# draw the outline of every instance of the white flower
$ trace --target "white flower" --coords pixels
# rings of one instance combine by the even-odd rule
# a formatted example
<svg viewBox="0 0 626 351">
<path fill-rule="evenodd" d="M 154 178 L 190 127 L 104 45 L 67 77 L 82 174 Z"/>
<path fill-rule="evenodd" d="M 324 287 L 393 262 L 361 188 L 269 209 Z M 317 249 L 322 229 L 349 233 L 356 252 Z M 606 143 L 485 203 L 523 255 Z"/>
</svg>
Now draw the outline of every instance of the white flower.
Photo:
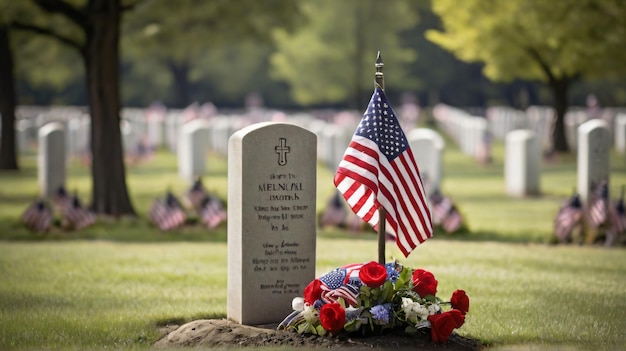
<svg viewBox="0 0 626 351">
<path fill-rule="evenodd" d="M 426 307 L 416 302 L 409 298 L 402 298 L 402 308 L 407 320 L 413 323 L 416 323 L 421 320 L 425 320 L 427 317 L 429 312 Z"/>
<path fill-rule="evenodd" d="M 305 319 L 310 323 L 317 323 L 319 320 L 319 311 L 317 310 L 312 306 L 306 306 L 303 311 L 302 314 Z"/>
<path fill-rule="evenodd" d="M 295 311 L 303 311 L 304 309 L 304 298 L 302 297 L 295 297 L 292 301 L 292 309 Z"/>
<path fill-rule="evenodd" d="M 433 304 L 429 306 L 428 307 L 428 311 L 429 315 L 433 315 L 436 314 L 442 310 L 438 304 Z"/>
<path fill-rule="evenodd" d="M 412 299 L 404 297 L 402 297 L 402 308 L 405 309 L 409 306 L 415 302 Z"/>
<path fill-rule="evenodd" d="M 429 314 L 429 309 L 424 306 L 420 304 L 417 304 L 416 311 L 417 314 L 420 320 L 426 320 Z"/>
</svg>

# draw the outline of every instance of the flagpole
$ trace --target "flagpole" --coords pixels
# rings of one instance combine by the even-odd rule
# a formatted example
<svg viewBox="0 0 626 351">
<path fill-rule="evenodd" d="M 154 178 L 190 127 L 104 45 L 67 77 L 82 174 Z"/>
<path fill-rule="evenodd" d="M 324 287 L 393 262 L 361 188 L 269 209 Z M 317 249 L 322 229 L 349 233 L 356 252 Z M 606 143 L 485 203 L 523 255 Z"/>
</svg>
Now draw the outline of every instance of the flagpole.
<svg viewBox="0 0 626 351">
<path fill-rule="evenodd" d="M 379 206 L 378 211 L 379 216 L 378 225 L 378 260 L 380 264 L 385 264 L 385 256 L 386 218 L 386 210 L 383 206 Z M 384 91 L 384 82 L 383 67 L 384 65 L 381 56 L 380 51 L 378 51 L 375 66 L 376 71 L 375 74 L 375 87 L 380 87 L 380 89 Z"/>
</svg>

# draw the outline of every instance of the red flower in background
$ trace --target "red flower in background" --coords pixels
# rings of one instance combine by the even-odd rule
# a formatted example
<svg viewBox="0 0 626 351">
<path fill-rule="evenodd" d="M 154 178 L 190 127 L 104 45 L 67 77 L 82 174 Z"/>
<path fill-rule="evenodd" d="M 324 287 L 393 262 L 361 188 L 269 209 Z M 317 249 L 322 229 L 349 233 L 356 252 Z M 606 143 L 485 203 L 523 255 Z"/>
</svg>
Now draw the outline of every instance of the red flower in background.
<svg viewBox="0 0 626 351">
<path fill-rule="evenodd" d="M 319 279 L 315 279 L 305 287 L 304 292 L 304 302 L 312 305 L 316 300 L 320 299 L 322 291 L 321 286 L 321 282 Z"/>
<path fill-rule="evenodd" d="M 458 309 L 461 313 L 466 314 L 469 310 L 469 298 L 464 290 L 455 290 L 452 295 L 450 302 L 453 309 Z"/>
<path fill-rule="evenodd" d="M 320 310 L 320 314 L 319 316 L 320 322 L 323 328 L 335 334 L 342 330 L 344 326 L 346 318 L 345 312 L 341 305 L 337 303 L 330 303 L 322 306 Z"/>
<path fill-rule="evenodd" d="M 413 273 L 412 278 L 414 286 L 413 290 L 420 295 L 420 297 L 424 298 L 428 295 L 436 296 L 438 282 L 437 281 L 432 273 L 421 269 L 416 269 Z"/>
<path fill-rule="evenodd" d="M 376 288 L 383 285 L 387 279 L 387 275 L 386 268 L 382 265 L 374 261 L 371 261 L 361 267 L 359 273 L 359 277 L 364 284 L 372 288 Z"/>
<path fill-rule="evenodd" d="M 434 343 L 446 343 L 454 328 L 460 328 L 464 323 L 465 316 L 460 310 L 453 309 L 443 313 L 427 316 L 431 324 L 431 338 Z"/>
</svg>

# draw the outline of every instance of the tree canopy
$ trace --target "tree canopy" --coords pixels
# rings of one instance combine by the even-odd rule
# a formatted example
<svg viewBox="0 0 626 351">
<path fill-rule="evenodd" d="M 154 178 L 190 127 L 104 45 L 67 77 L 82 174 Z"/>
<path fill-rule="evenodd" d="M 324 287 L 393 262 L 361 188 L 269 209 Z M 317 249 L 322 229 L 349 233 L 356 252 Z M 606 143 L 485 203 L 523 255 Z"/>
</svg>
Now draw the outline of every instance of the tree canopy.
<svg viewBox="0 0 626 351">
<path fill-rule="evenodd" d="M 140 75 L 147 65 L 155 78 L 154 82 L 162 89 L 164 85 L 172 88 L 170 93 L 174 95 L 173 105 L 183 106 L 201 97 L 196 88 L 208 82 L 215 81 L 215 77 L 228 77 L 220 80 L 224 84 L 223 88 L 232 93 L 245 91 L 250 82 L 250 78 L 263 62 L 257 59 L 267 54 L 272 32 L 275 28 L 282 28 L 287 31 L 293 30 L 300 21 L 301 17 L 298 3 L 290 0 L 273 0 L 269 1 L 243 0 L 235 2 L 224 0 L 205 1 L 197 0 L 153 0 L 139 6 L 125 17 L 124 28 L 124 35 L 122 39 L 124 61 L 129 63 Z"/>
<path fill-rule="evenodd" d="M 433 9 L 442 19 L 445 29 L 441 31 L 431 30 L 427 35 L 429 39 L 450 50 L 464 61 L 479 61 L 485 64 L 484 72 L 490 79 L 508 81 L 517 78 L 541 80 L 547 82 L 550 75 L 593 78 L 626 70 L 624 59 L 626 55 L 626 5 L 623 1 L 611 0 L 563 0 L 549 1 L 535 0 L 513 1 L 485 0 L 469 0 L 460 2 L 452 0 L 438 0 L 433 2 Z"/>
<path fill-rule="evenodd" d="M 407 66 L 415 61 L 416 57 L 415 49 L 401 46 L 399 34 L 415 25 L 418 19 L 416 14 L 406 1 L 348 0 L 340 1 L 323 0 L 312 2 L 302 2 L 303 10 L 309 21 L 296 32 L 292 34 L 281 31 L 275 32 L 278 50 L 272 56 L 272 77 L 289 82 L 293 99 L 304 105 L 350 101 L 352 107 L 364 106 L 363 97 L 368 98 L 367 94 L 360 93 L 373 90 L 374 62 L 378 51 L 382 52 L 383 61 L 389 68 L 385 70 L 385 76 L 392 81 L 395 88 L 416 88 L 417 82 L 415 78 L 407 75 Z"/>
<path fill-rule="evenodd" d="M 454 53 L 460 59 L 469 62 L 483 62 L 485 75 L 494 81 L 510 81 L 516 78 L 544 81 L 552 89 L 557 116 L 553 147 L 558 151 L 567 151 L 563 120 L 568 105 L 567 94 L 571 83 L 580 78 L 593 78 L 626 73 L 626 67 L 623 63 L 626 56 L 626 3 L 618 0 L 559 0 L 551 1 L 535 0 L 513 1 L 485 0 L 438 0 L 433 2 L 433 11 L 439 15 L 444 25 L 443 31 L 431 30 L 426 34 L 429 39 Z"/>
</svg>

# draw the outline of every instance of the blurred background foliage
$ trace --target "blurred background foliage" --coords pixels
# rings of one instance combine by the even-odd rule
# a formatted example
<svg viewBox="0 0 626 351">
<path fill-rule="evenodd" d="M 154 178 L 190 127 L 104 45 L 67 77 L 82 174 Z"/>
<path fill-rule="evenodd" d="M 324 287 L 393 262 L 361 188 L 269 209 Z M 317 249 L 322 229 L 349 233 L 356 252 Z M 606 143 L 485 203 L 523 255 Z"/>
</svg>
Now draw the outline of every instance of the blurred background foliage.
<svg viewBox="0 0 626 351">
<path fill-rule="evenodd" d="M 439 102 L 457 106 L 476 107 L 499 104 L 522 108 L 532 104 L 553 105 L 553 97 L 544 79 L 525 57 L 524 47 L 550 50 L 545 59 L 559 72 L 570 77 L 569 104 L 584 105 L 586 96 L 593 92 L 604 106 L 626 105 L 625 57 L 626 3 L 617 0 L 497 1 L 395 0 L 391 1 L 361 0 L 270 1 L 124 0 L 122 5 L 131 7 L 123 16 L 121 34 L 121 105 L 143 107 L 157 100 L 177 109 L 195 102 L 211 102 L 218 107 L 242 107 L 250 93 L 260 94 L 266 106 L 285 109 L 330 107 L 343 108 L 362 108 L 372 90 L 375 54 L 380 50 L 384 61 L 388 95 L 397 103 L 408 97 L 417 100 L 421 106 L 431 106 Z M 19 105 L 46 105 L 50 104 L 87 105 L 83 69 L 79 55 L 60 42 L 18 30 L 10 30 L 15 61 Z M 31 0 L 0 0 L 0 24 L 24 18 L 33 23 L 60 31 L 69 38 L 80 40 L 80 33 L 66 18 L 43 13 Z M 83 6 L 88 0 L 45 0 L 51 3 L 63 2 L 71 6 Z"/>
</svg>

